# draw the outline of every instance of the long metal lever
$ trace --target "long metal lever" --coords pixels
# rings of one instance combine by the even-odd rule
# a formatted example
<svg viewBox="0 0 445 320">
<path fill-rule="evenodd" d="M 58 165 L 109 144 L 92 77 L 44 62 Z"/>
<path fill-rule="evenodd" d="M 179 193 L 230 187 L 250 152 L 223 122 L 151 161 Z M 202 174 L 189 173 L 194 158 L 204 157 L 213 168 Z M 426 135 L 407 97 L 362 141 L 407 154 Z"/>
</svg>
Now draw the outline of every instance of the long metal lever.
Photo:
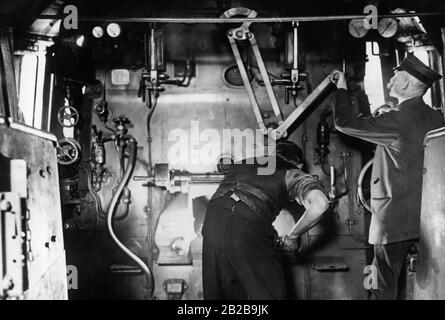
<svg viewBox="0 0 445 320">
<path fill-rule="evenodd" d="M 242 61 L 240 53 L 238 47 L 236 46 L 235 39 L 228 34 L 229 41 L 231 45 L 239 71 L 247 92 L 254 114 L 260 129 L 266 130 L 266 128 L 262 117 L 261 112 L 252 87 L 249 80 L 246 70 Z"/>
<path fill-rule="evenodd" d="M 281 124 L 283 120 L 282 118 L 280 109 L 277 102 L 276 97 L 271 84 L 266 67 L 260 53 L 256 39 L 253 33 L 249 32 L 248 34 L 248 38 L 251 44 L 255 57 L 256 58 L 261 75 L 270 101 L 276 118 L 279 124 Z"/>
</svg>

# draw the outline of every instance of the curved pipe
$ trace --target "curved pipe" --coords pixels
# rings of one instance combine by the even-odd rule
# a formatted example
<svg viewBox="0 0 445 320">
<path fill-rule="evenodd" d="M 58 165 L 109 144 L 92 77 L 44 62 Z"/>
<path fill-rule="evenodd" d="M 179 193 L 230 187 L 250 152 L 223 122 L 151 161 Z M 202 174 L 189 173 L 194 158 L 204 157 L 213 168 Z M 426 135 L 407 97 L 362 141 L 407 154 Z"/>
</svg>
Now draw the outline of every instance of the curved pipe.
<svg viewBox="0 0 445 320">
<path fill-rule="evenodd" d="M 95 190 L 92 185 L 91 181 L 92 179 L 91 170 L 89 167 L 85 166 L 79 166 L 86 171 L 87 177 L 87 184 L 89 192 L 90 192 L 94 199 L 96 211 L 100 219 L 105 219 L 107 213 L 103 210 L 101 200 L 98 194 L 98 190 Z M 127 202 L 125 209 L 124 213 L 123 213 L 119 216 L 113 218 L 114 221 L 122 220 L 126 218 L 128 215 L 129 209 L 129 205 Z"/>
<path fill-rule="evenodd" d="M 358 179 L 357 190 L 358 188 L 358 195 L 360 203 L 370 212 L 372 212 L 370 207 L 366 202 L 364 198 L 362 187 L 363 180 L 366 172 L 370 167 L 373 163 L 373 159 L 371 159 L 365 164 L 360 172 Z"/>
<path fill-rule="evenodd" d="M 183 72 L 183 76 L 181 80 L 167 80 L 161 81 L 161 84 L 176 85 L 180 87 L 188 87 L 190 83 L 191 79 L 191 65 L 189 60 L 187 59 L 185 68 Z"/>
<path fill-rule="evenodd" d="M 120 249 L 140 266 L 146 277 L 147 285 L 150 291 L 150 297 L 154 296 L 153 295 L 154 287 L 154 279 L 151 271 L 147 265 L 136 255 L 123 244 L 117 237 L 114 232 L 112 224 L 113 224 L 113 216 L 120 196 L 122 192 L 129 180 L 132 174 L 136 161 L 136 142 L 133 137 L 128 140 L 129 146 L 129 158 L 128 163 L 121 181 L 111 201 L 107 216 L 107 227 L 110 235 L 113 240 Z"/>
</svg>

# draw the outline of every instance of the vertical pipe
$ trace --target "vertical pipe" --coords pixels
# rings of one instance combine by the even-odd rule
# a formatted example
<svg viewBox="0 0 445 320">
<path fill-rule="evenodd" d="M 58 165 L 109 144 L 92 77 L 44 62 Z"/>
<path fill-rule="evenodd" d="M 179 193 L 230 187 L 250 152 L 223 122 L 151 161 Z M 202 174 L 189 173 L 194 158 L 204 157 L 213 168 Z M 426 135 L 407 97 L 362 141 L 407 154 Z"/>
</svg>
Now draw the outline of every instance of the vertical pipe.
<svg viewBox="0 0 445 320">
<path fill-rule="evenodd" d="M 148 232 L 147 236 L 148 240 L 148 262 L 149 268 L 153 268 L 153 251 L 154 247 L 153 245 L 154 239 L 155 225 L 153 217 L 153 208 L 152 204 L 154 195 L 153 194 L 153 187 L 149 187 L 148 190 L 147 211 L 146 212 L 148 228 Z M 149 109 L 148 108 L 148 112 L 146 121 L 147 131 L 147 141 L 148 149 L 147 147 L 149 168 L 148 171 L 148 176 L 152 175 L 152 170 L 153 166 L 152 159 L 152 148 L 151 125 L 151 119 L 156 108 L 156 105 Z"/>
<path fill-rule="evenodd" d="M 35 75 L 34 80 L 35 81 L 34 86 L 33 108 L 32 115 L 32 126 L 35 127 L 36 109 L 37 98 L 37 94 L 39 70 L 39 55 L 36 55 Z"/>
<path fill-rule="evenodd" d="M 400 65 L 400 63 L 399 52 L 397 48 L 395 48 L 395 54 L 396 62 L 396 66 Z"/>
<path fill-rule="evenodd" d="M 6 106 L 4 100 L 3 86 L 1 84 L 0 86 L 0 118 L 5 118 L 7 117 Z M 0 83 L 3 83 L 4 80 L 2 79 L 3 77 L 3 71 L 1 50 L 0 53 Z M 4 122 L 0 122 L 1 125 Z M 0 274 L 1 276 L 1 272 Z"/>
<path fill-rule="evenodd" d="M 147 71 L 149 71 L 149 38 L 150 38 L 146 31 L 144 34 L 144 65 Z"/>
<path fill-rule="evenodd" d="M 164 48 L 165 44 L 164 35 L 162 29 L 156 28 L 153 26 L 149 29 L 148 41 L 149 65 L 149 71 L 159 71 L 165 69 L 164 54 Z"/>
<path fill-rule="evenodd" d="M 157 70 L 156 51 L 155 31 L 155 30 L 156 29 L 152 28 L 150 29 L 149 42 L 149 55 L 150 61 L 149 65 L 150 71 L 155 71 Z"/>
<path fill-rule="evenodd" d="M 298 69 L 298 22 L 295 22 L 293 25 L 293 40 L 294 44 L 293 57 L 293 69 Z"/>
<path fill-rule="evenodd" d="M 291 74 L 291 80 L 293 83 L 297 83 L 298 81 L 299 76 L 298 71 L 298 22 L 295 22 L 291 25 L 293 25 L 293 66 Z"/>
<path fill-rule="evenodd" d="M 47 114 L 47 125 L 46 130 L 49 132 L 51 132 L 51 119 L 53 102 L 54 86 L 54 73 L 52 73 L 50 74 L 49 93 L 49 98 Z"/>
</svg>

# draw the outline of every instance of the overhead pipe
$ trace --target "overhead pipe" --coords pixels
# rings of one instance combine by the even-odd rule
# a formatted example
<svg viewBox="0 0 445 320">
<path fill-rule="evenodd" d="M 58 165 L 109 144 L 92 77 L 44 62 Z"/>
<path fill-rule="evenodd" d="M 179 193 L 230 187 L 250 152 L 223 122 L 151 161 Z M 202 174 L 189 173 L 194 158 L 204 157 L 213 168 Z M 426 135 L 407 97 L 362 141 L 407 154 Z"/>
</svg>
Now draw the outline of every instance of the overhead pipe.
<svg viewBox="0 0 445 320">
<path fill-rule="evenodd" d="M 225 18 L 172 18 L 128 17 L 79 17 L 78 21 L 105 22 L 138 23 L 168 23 L 191 24 L 203 23 L 206 24 L 226 24 L 250 22 L 253 23 L 264 23 L 309 22 L 338 21 L 367 18 L 369 14 L 358 14 L 354 15 L 336 15 L 314 16 L 277 17 L 251 18 L 231 18 L 230 20 Z M 445 12 L 421 12 L 417 13 L 406 13 L 384 14 L 379 15 L 379 18 L 417 17 L 434 16 L 438 16 L 445 15 Z M 0 16 L 0 20 L 12 17 L 15 19 L 29 19 L 29 18 L 37 20 L 55 20 L 65 18 L 61 15 L 40 15 L 35 17 L 10 15 Z"/>
</svg>

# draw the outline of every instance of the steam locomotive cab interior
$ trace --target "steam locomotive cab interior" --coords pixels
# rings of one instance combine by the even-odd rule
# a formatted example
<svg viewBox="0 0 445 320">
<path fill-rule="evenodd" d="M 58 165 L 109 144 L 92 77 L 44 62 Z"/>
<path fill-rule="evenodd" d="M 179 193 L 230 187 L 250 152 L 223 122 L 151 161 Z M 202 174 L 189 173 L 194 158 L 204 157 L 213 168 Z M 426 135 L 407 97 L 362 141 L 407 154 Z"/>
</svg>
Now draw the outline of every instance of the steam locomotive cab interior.
<svg viewBox="0 0 445 320">
<path fill-rule="evenodd" d="M 334 69 L 346 73 L 352 106 L 363 116 L 371 116 L 396 103 L 386 86 L 396 67 L 410 52 L 436 72 L 443 74 L 444 4 L 438 1 L 356 1 L 348 0 L 324 1 L 150 1 L 22 0 L 0 5 L 1 85 L 0 143 L 2 215 L 0 275 L 5 278 L 0 297 L 32 299 L 116 299 L 203 300 L 202 273 L 202 227 L 208 203 L 232 163 L 264 153 L 270 137 L 294 141 L 303 151 L 303 170 L 316 177 L 331 199 L 329 213 L 302 237 L 299 253 L 282 252 L 288 298 L 311 300 L 342 299 L 369 299 L 369 288 L 365 287 L 374 253 L 368 239 L 370 220 L 370 180 L 374 145 L 341 133 L 334 126 L 332 107 L 335 88 Z M 427 260 L 437 255 L 437 263 L 445 263 L 443 253 L 435 253 L 444 239 L 443 211 L 438 213 L 430 228 L 438 228 L 436 241 L 423 243 L 424 255 L 414 246 L 408 255 L 400 299 L 416 299 L 433 290 L 432 298 L 445 298 L 443 279 L 439 291 L 432 289 L 434 277 L 442 278 Z M 437 193 L 444 186 L 439 159 L 445 148 L 440 138 L 428 167 L 436 180 L 424 185 L 423 194 Z M 295 202 L 280 212 L 273 224 L 280 237 L 286 234 L 305 210 Z M 426 103 L 443 114 L 444 87 L 441 79 L 423 96 Z M 12 223 L 19 237 L 10 236 Z M 422 212 L 433 210 L 422 203 Z"/>
</svg>

